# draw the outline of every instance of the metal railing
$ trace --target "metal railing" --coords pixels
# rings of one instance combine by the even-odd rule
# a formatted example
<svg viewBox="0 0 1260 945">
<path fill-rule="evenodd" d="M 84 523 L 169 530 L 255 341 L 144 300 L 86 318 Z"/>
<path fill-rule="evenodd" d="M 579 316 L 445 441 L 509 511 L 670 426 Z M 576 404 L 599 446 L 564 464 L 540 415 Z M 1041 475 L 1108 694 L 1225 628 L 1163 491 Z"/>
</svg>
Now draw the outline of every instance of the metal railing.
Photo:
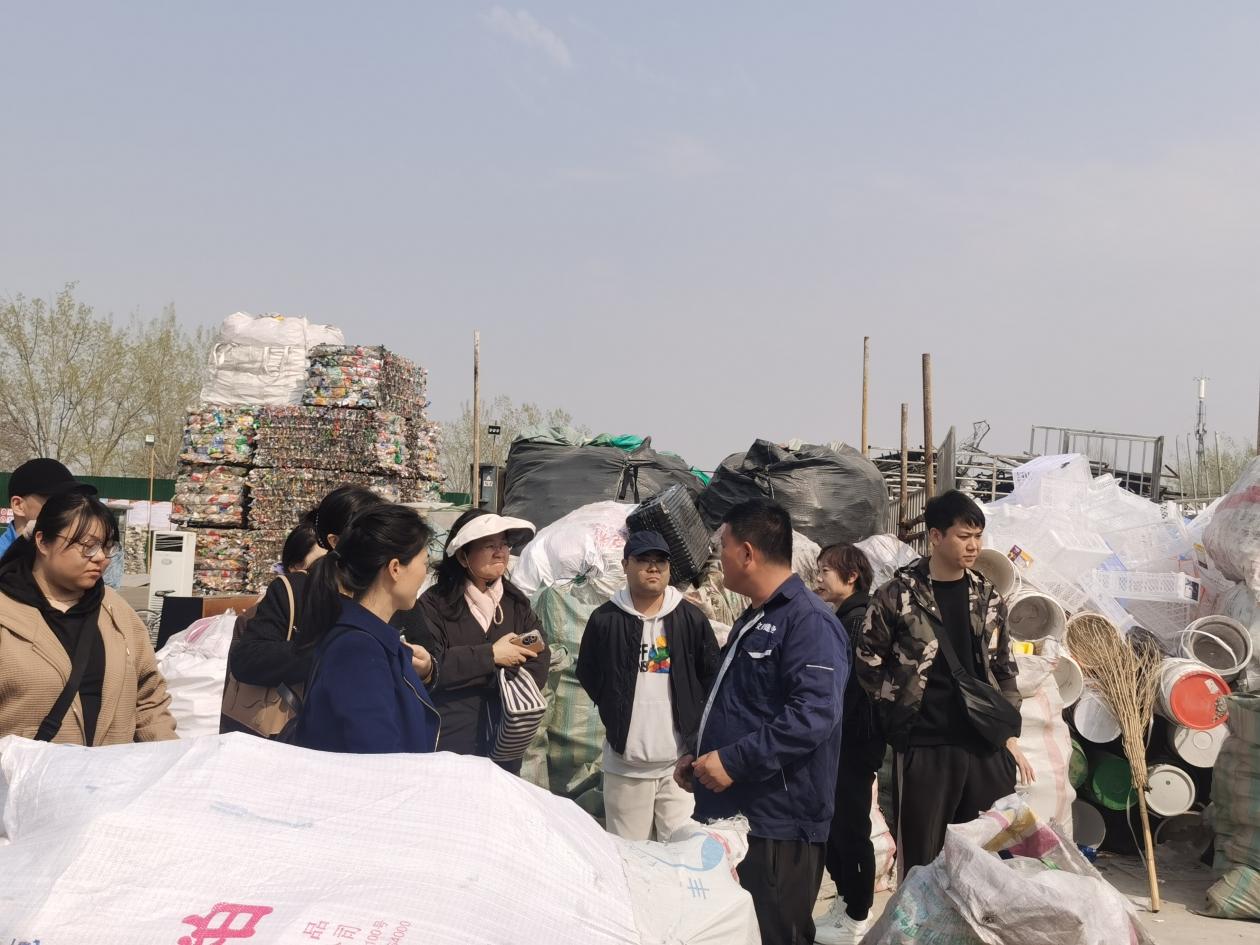
<svg viewBox="0 0 1260 945">
<path fill-rule="evenodd" d="M 1161 482 L 1164 476 L 1164 437 L 1113 433 L 1034 425 L 1031 430 L 1029 452 L 1032 456 L 1079 453 L 1089 459 L 1097 473 L 1111 473 L 1123 488 L 1158 502 L 1162 496 Z"/>
</svg>

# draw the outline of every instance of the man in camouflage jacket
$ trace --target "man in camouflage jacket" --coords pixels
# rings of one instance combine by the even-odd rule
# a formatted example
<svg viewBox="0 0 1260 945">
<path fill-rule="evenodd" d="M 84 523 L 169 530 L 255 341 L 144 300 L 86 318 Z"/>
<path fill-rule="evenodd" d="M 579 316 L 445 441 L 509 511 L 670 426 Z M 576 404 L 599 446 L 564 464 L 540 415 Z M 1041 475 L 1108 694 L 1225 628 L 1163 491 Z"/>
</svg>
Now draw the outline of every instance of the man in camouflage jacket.
<svg viewBox="0 0 1260 945">
<path fill-rule="evenodd" d="M 971 569 L 979 552 L 984 523 L 983 512 L 969 497 L 952 491 L 930 501 L 925 516 L 932 553 L 899 570 L 873 597 L 857 647 L 855 671 L 879 710 L 885 736 L 894 750 L 894 803 L 897 815 L 898 864 L 903 876 L 912 866 L 930 863 L 943 847 L 946 825 L 972 820 L 996 800 L 1014 791 L 1017 771 L 1027 783 L 1034 775 L 1013 736 L 1002 749 L 985 742 L 969 720 L 960 692 L 939 645 L 942 636 L 950 640 L 960 665 L 975 677 L 1000 690 L 1016 709 L 1021 704 L 1006 625 L 1006 604 L 986 578 Z"/>
</svg>

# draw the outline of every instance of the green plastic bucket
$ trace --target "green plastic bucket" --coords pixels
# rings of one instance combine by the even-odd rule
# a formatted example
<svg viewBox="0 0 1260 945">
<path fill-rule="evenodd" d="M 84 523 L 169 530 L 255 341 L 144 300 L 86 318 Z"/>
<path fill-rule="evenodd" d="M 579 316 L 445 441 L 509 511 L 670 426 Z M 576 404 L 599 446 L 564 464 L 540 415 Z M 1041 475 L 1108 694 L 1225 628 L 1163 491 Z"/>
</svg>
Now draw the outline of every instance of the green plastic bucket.
<svg viewBox="0 0 1260 945">
<path fill-rule="evenodd" d="M 1138 801 L 1133 787 L 1131 770 L 1129 763 L 1125 758 L 1107 754 L 1097 757 L 1090 780 L 1090 791 L 1095 800 L 1108 809 L 1122 811 Z"/>
<path fill-rule="evenodd" d="M 1069 781 L 1073 788 L 1079 789 L 1087 782 L 1089 775 L 1089 763 L 1085 751 L 1074 738 L 1071 743 L 1071 752 L 1068 769 L 1068 775 Z"/>
</svg>

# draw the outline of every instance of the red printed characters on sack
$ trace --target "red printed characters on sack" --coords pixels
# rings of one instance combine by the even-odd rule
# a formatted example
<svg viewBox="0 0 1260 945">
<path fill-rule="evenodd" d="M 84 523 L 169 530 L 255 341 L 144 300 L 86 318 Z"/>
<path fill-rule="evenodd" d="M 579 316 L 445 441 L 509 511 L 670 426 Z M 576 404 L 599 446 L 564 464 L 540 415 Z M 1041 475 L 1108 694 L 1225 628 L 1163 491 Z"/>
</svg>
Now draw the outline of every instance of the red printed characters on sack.
<svg viewBox="0 0 1260 945">
<path fill-rule="evenodd" d="M 178 945 L 225 945 L 230 941 L 237 941 L 254 937 L 259 921 L 273 911 L 272 907 L 243 905 L 230 903 L 217 903 L 205 916 L 191 915 L 181 921 L 193 927 L 192 933 L 178 939 Z"/>
</svg>

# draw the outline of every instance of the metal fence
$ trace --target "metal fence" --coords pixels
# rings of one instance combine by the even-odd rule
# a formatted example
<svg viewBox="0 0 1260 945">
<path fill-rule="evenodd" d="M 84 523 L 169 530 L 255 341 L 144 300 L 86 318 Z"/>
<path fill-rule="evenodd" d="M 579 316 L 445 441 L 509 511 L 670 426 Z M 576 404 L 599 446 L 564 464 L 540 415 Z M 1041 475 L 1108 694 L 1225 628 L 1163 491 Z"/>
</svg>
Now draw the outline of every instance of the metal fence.
<svg viewBox="0 0 1260 945">
<path fill-rule="evenodd" d="M 1121 486 L 1139 495 L 1158 501 L 1162 498 L 1161 482 L 1164 476 L 1164 437 L 1109 433 L 1047 426 L 1032 426 L 1029 451 L 1032 456 L 1079 453 L 1088 458 L 1098 473 L 1111 473 Z"/>
</svg>

